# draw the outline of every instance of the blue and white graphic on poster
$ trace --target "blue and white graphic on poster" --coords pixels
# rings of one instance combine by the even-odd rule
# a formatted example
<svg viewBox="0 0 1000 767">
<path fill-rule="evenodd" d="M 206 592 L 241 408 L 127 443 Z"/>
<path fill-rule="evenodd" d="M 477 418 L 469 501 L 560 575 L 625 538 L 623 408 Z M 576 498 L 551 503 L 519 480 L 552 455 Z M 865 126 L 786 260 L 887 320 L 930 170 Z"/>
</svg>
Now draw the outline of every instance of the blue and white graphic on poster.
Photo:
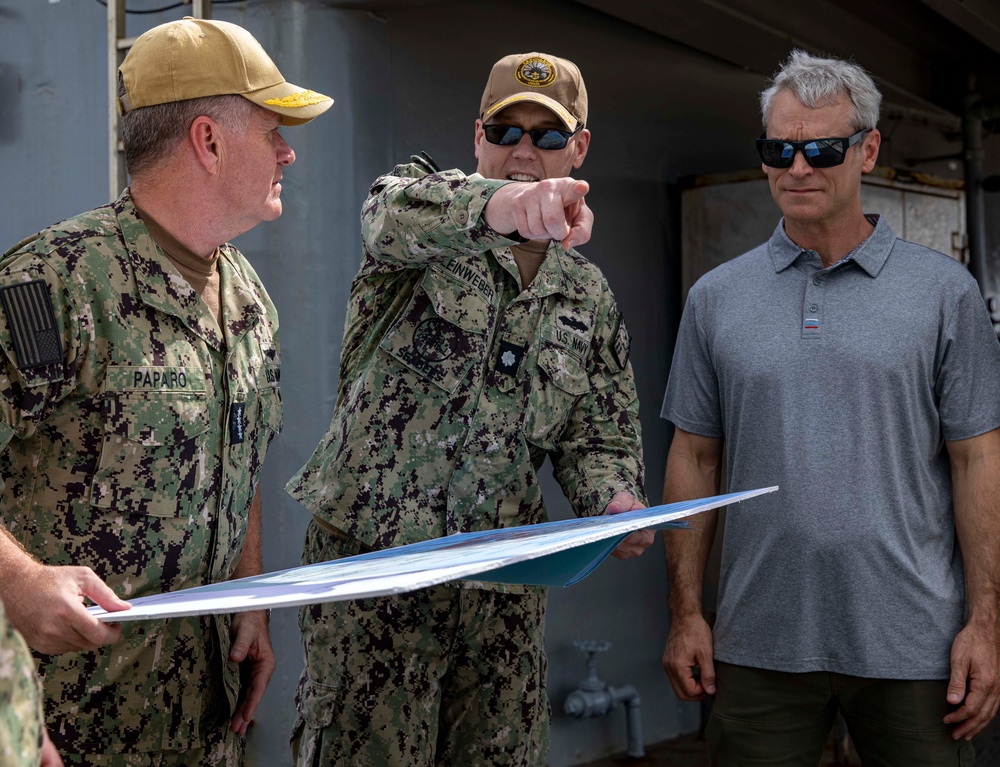
<svg viewBox="0 0 1000 767">
<path fill-rule="evenodd" d="M 131 600 L 129 610 L 110 613 L 96 606 L 88 609 L 104 623 L 268 609 L 401 593 L 450 581 L 468 580 L 566 587 L 589 575 L 632 531 L 686 526 L 685 517 L 775 491 L 775 486 L 610 515 L 562 520 L 504 529 L 458 534 L 327 562 Z"/>
</svg>

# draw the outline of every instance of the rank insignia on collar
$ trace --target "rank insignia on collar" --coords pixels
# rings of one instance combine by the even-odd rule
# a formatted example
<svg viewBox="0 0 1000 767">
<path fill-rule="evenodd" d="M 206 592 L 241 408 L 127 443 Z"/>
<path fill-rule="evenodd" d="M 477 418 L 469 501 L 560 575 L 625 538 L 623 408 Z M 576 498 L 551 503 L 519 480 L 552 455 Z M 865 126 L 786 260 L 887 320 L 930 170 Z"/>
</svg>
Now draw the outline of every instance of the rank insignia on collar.
<svg viewBox="0 0 1000 767">
<path fill-rule="evenodd" d="M 234 402 L 231 407 L 229 420 L 230 440 L 230 444 L 239 444 L 244 442 L 245 438 L 245 402 Z"/>
<path fill-rule="evenodd" d="M 56 324 L 47 285 L 43 280 L 35 280 L 17 284 L 0 289 L 0 294 L 16 353 L 19 370 L 47 365 L 61 363 L 63 358 L 61 340 L 56 330 Z"/>
<path fill-rule="evenodd" d="M 501 341 L 497 363 L 497 370 L 512 376 L 516 374 L 523 357 L 525 351 L 525 347 L 516 345 L 506 341 Z"/>
</svg>

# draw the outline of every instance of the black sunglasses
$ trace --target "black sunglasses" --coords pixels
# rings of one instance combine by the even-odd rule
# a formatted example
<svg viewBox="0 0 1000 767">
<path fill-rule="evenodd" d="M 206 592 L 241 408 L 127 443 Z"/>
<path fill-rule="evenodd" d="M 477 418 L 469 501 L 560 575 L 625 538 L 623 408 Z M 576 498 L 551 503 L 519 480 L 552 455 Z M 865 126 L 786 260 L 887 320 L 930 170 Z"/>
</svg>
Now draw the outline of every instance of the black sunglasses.
<svg viewBox="0 0 1000 767">
<path fill-rule="evenodd" d="M 573 132 L 553 129 L 538 129 L 526 130 L 517 126 L 496 124 L 483 125 L 485 137 L 488 142 L 495 145 L 506 146 L 516 145 L 526 133 L 530 136 L 530 140 L 535 147 L 545 150 L 560 150 L 565 148 L 570 138 L 584 127 L 581 123 Z"/>
<path fill-rule="evenodd" d="M 801 151 L 807 163 L 814 168 L 828 168 L 838 166 L 844 162 L 848 148 L 861 141 L 871 129 L 862 129 L 848 138 L 819 138 L 806 141 L 795 141 L 765 138 L 766 131 L 756 141 L 756 146 L 763 165 L 774 168 L 788 168 L 792 166 L 796 152 Z"/>
</svg>

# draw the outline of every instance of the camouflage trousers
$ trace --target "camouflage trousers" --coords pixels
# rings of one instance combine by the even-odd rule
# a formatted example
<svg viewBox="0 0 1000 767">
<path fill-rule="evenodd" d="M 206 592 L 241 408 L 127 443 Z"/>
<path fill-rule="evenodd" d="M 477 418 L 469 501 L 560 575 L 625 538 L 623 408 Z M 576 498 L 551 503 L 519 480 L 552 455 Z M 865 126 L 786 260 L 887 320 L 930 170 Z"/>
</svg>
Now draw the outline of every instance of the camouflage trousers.
<svg viewBox="0 0 1000 767">
<path fill-rule="evenodd" d="M 96 735 L 105 735 L 104 747 L 78 754 L 79 747 L 73 749 L 74 741 L 68 741 L 69 747 L 61 746 L 58 720 L 49 720 L 50 732 L 66 767 L 242 767 L 244 761 L 246 737 L 230 731 L 230 705 L 220 673 L 209 673 L 198 681 L 200 692 L 196 700 L 188 703 L 190 714 L 199 718 L 197 731 L 201 734 L 180 748 L 169 748 L 136 750 L 121 741 L 120 733 L 122 728 L 130 724 L 108 718 L 107 729 Z M 151 693 L 150 702 L 156 704 L 156 695 Z M 212 653 L 217 655 L 217 647 Z"/>
<path fill-rule="evenodd" d="M 202 747 L 180 751 L 163 751 L 148 753 L 95 754 L 61 754 L 65 767 L 243 767 L 246 738 L 231 732 L 225 727 L 211 730 L 207 737 L 207 741 Z"/>
<path fill-rule="evenodd" d="M 513 594 L 439 586 L 407 594 L 302 607 L 299 617 L 307 663 L 295 696 L 299 714 L 292 736 L 293 759 L 297 767 L 431 767 L 438 764 L 466 767 L 542 767 L 548 749 L 549 709 L 545 686 L 544 625 L 545 593 Z M 303 562 L 308 564 L 358 553 L 357 542 L 340 540 L 313 522 L 308 529 Z"/>
</svg>

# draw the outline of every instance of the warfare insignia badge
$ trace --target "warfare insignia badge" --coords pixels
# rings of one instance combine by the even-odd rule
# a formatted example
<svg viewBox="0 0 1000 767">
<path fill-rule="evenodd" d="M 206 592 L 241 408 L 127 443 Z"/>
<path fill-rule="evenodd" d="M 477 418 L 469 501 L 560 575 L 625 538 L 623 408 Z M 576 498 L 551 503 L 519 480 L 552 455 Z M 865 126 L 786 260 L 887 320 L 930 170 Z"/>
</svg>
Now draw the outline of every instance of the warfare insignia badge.
<svg viewBox="0 0 1000 767">
<path fill-rule="evenodd" d="M 588 330 L 588 325 L 575 317 L 568 315 L 559 315 L 558 318 L 559 323 L 579 332 L 584 333 Z"/>
</svg>

